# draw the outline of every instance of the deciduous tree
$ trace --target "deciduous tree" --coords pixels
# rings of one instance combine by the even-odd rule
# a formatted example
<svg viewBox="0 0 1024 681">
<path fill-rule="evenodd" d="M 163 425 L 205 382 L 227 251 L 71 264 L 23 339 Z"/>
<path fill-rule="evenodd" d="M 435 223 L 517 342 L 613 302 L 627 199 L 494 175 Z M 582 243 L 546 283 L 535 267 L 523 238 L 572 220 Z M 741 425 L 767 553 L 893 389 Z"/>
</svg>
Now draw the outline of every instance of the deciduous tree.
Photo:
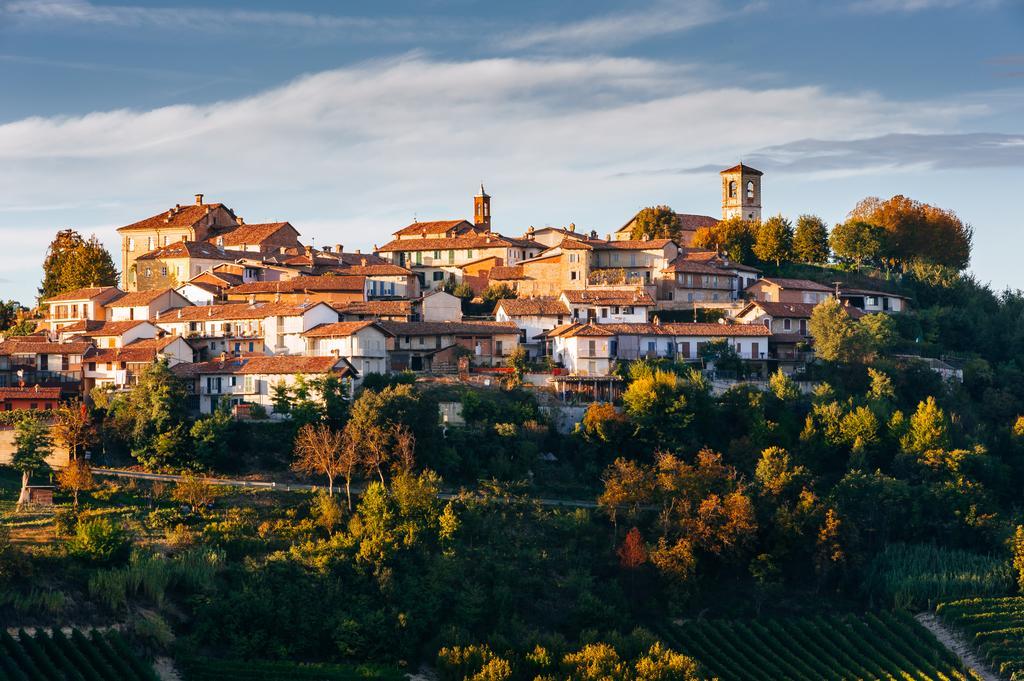
<svg viewBox="0 0 1024 681">
<path fill-rule="evenodd" d="M 793 241 L 793 228 L 791 222 L 780 214 L 770 218 L 759 225 L 756 230 L 753 251 L 754 255 L 759 259 L 766 262 L 774 262 L 778 268 L 783 260 L 788 260 L 792 257 Z"/>
<path fill-rule="evenodd" d="M 804 214 L 798 217 L 793 242 L 793 257 L 800 262 L 812 264 L 822 264 L 828 262 L 830 253 L 829 246 L 829 238 L 827 226 L 819 216 Z"/>
<path fill-rule="evenodd" d="M 343 472 L 344 448 L 344 440 L 341 432 L 332 429 L 325 424 L 308 424 L 299 429 L 295 443 L 295 452 L 296 458 L 292 465 L 293 470 L 307 474 L 320 474 L 327 477 L 329 495 L 333 495 L 335 477 Z"/>
<path fill-rule="evenodd" d="M 15 451 L 12 457 L 11 465 L 22 473 L 22 483 L 18 503 L 19 507 L 28 502 L 28 485 L 32 474 L 47 467 L 46 458 L 50 455 L 52 448 L 52 442 L 48 427 L 36 413 L 29 412 L 20 417 L 15 424 L 15 435 L 14 439 Z"/>
<path fill-rule="evenodd" d="M 68 465 L 59 471 L 57 477 L 58 483 L 63 489 L 73 492 L 73 504 L 76 509 L 79 504 L 79 492 L 94 488 L 94 481 L 90 466 L 84 458 L 74 458 L 69 461 Z"/>
<path fill-rule="evenodd" d="M 883 256 L 883 231 L 878 227 L 868 222 L 861 220 L 851 219 L 834 227 L 829 241 L 832 249 L 838 259 L 861 266 L 869 263 L 876 262 Z"/>
<path fill-rule="evenodd" d="M 666 204 L 641 209 L 638 213 L 630 233 L 630 238 L 636 240 L 647 238 L 652 239 L 658 238 L 673 239 L 678 239 L 681 229 L 678 219 L 674 211 Z"/>
<path fill-rule="evenodd" d="M 732 260 L 743 263 L 750 263 L 753 257 L 753 247 L 757 230 L 757 224 L 744 220 L 737 216 L 720 221 L 714 225 L 700 228 L 694 233 L 694 245 L 701 248 L 713 249 L 726 254 Z"/>
</svg>

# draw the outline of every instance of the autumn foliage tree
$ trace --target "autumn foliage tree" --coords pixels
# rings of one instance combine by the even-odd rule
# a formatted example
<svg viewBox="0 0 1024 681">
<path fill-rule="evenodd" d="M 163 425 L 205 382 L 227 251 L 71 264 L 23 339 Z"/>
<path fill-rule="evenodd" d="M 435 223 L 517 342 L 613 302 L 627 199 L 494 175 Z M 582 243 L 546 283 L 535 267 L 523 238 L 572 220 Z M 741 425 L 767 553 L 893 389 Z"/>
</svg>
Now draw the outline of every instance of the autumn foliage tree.
<svg viewBox="0 0 1024 681">
<path fill-rule="evenodd" d="M 43 265 L 44 277 L 39 290 L 40 298 L 46 299 L 67 291 L 90 286 L 113 286 L 117 284 L 118 274 L 111 255 L 103 246 L 95 235 L 86 240 L 76 230 L 65 229 L 58 232 L 49 247 Z"/>
<path fill-rule="evenodd" d="M 694 246 L 718 251 L 725 254 L 732 260 L 743 263 L 750 263 L 754 256 L 753 251 L 758 225 L 734 215 L 713 225 L 699 228 L 694 235 Z"/>
<path fill-rule="evenodd" d="M 306 474 L 319 474 L 327 477 L 329 495 L 333 496 L 334 479 L 344 471 L 343 464 L 346 454 L 342 433 L 331 428 L 325 424 L 305 424 L 296 435 L 295 452 L 296 458 L 292 465 L 294 471 Z"/>
<path fill-rule="evenodd" d="M 675 213 L 669 206 L 662 205 L 647 207 L 639 211 L 634 221 L 630 235 L 631 239 L 658 238 L 679 239 L 681 228 L 678 218 Z"/>
<path fill-rule="evenodd" d="M 61 488 L 71 492 L 73 496 L 73 504 L 76 509 L 79 504 L 79 493 L 94 488 L 94 481 L 90 466 L 84 458 L 72 458 L 66 466 L 57 473 L 57 481 Z"/>
<path fill-rule="evenodd" d="M 954 212 L 899 195 L 886 200 L 870 197 L 860 201 L 850 214 L 851 219 L 868 223 L 884 231 L 884 257 L 894 265 L 902 267 L 913 261 L 920 261 L 961 270 L 969 265 L 973 238 L 973 227 L 963 222 Z"/>
</svg>

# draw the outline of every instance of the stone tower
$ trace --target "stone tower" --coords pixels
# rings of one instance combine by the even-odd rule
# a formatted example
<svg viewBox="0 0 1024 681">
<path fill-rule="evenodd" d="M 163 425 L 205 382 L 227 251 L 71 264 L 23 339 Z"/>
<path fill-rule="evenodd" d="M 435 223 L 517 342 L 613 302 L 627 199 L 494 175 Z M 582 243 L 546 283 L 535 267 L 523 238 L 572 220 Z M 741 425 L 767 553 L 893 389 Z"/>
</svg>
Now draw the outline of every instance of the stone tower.
<svg viewBox="0 0 1024 681">
<path fill-rule="evenodd" d="M 482 182 L 480 188 L 480 192 L 474 198 L 474 224 L 479 227 L 483 227 L 487 231 L 491 231 L 491 220 L 490 197 L 485 191 Z"/>
<path fill-rule="evenodd" d="M 733 167 L 721 171 L 722 185 L 722 218 L 726 219 L 736 216 L 753 221 L 760 221 L 762 208 L 761 193 L 761 179 L 764 173 L 741 163 Z"/>
</svg>

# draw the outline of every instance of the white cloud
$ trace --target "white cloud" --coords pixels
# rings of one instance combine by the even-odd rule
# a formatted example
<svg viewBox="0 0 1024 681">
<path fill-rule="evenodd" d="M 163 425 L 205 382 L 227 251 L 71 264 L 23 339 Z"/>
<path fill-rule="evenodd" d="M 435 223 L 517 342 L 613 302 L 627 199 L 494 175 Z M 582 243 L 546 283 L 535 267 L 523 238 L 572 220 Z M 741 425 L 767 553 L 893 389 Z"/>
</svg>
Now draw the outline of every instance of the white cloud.
<svg viewBox="0 0 1024 681">
<path fill-rule="evenodd" d="M 908 13 L 927 10 L 946 9 L 961 7 L 976 9 L 989 9 L 1002 4 L 1002 0 L 857 0 L 850 5 L 851 9 L 858 12 L 879 13 L 899 12 Z"/>
<path fill-rule="evenodd" d="M 603 233 L 620 224 L 631 210 L 651 202 L 673 202 L 690 187 L 709 204 L 685 209 L 716 213 L 718 187 L 715 174 L 667 177 L 628 175 L 652 167 L 696 166 L 740 158 L 758 149 L 809 137 L 831 139 L 945 131 L 984 111 L 983 107 L 942 101 L 891 102 L 873 93 L 836 93 L 812 86 L 756 90 L 701 83 L 698 68 L 639 59 L 500 59 L 440 63 L 418 54 L 310 75 L 250 97 L 203 106 L 183 105 L 147 110 L 100 111 L 81 116 L 34 117 L 0 125 L 0 240 L 17 244 L 0 252 L 0 271 L 34 271 L 53 229 L 67 225 L 96 232 L 115 245 L 115 227 L 161 211 L 199 191 L 213 201 L 225 201 L 249 221 L 287 219 L 318 242 L 368 248 L 417 215 L 422 219 L 466 216 L 475 185 L 483 179 L 493 195 L 497 228 L 517 234 L 530 224 L 575 222 Z"/>
<path fill-rule="evenodd" d="M 510 50 L 543 47 L 554 47 L 566 52 L 582 49 L 607 48 L 636 43 L 646 39 L 689 30 L 735 17 L 738 13 L 760 8 L 761 3 L 751 3 L 738 10 L 729 9 L 719 0 L 693 0 L 685 2 L 674 2 L 663 0 L 641 10 L 608 14 L 562 25 L 538 27 L 523 33 L 508 34 L 502 44 Z"/>
</svg>

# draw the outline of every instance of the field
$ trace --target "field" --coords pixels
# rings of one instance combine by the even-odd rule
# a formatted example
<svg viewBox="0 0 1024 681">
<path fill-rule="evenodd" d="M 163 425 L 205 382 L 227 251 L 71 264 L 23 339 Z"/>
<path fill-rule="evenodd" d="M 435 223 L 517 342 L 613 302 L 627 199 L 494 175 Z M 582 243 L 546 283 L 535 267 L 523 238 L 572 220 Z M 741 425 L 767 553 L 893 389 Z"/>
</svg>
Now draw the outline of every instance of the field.
<svg viewBox="0 0 1024 681">
<path fill-rule="evenodd" d="M 149 665 L 132 653 L 118 633 L 113 631 L 102 634 L 95 631 L 88 637 L 74 629 L 69 638 L 56 629 L 52 636 L 40 631 L 33 636 L 22 631 L 16 639 L 5 631 L 0 632 L 0 680 L 9 681 L 153 681 L 157 678 Z"/>
<path fill-rule="evenodd" d="M 943 603 L 938 606 L 937 613 L 946 624 L 957 629 L 971 642 L 975 644 L 979 652 L 992 667 L 1013 681 L 1024 681 L 1024 597 L 1006 597 L 1002 598 L 977 598 Z"/>
<path fill-rule="evenodd" d="M 958 660 L 909 615 L 883 612 L 861 616 L 850 615 L 808 618 L 770 618 L 742 621 L 709 620 L 688 622 L 664 632 L 670 643 L 698 660 L 707 675 L 725 681 L 750 681 L 783 680 L 802 681 L 843 680 L 966 681 L 977 678 L 973 673 L 962 670 Z"/>
</svg>

